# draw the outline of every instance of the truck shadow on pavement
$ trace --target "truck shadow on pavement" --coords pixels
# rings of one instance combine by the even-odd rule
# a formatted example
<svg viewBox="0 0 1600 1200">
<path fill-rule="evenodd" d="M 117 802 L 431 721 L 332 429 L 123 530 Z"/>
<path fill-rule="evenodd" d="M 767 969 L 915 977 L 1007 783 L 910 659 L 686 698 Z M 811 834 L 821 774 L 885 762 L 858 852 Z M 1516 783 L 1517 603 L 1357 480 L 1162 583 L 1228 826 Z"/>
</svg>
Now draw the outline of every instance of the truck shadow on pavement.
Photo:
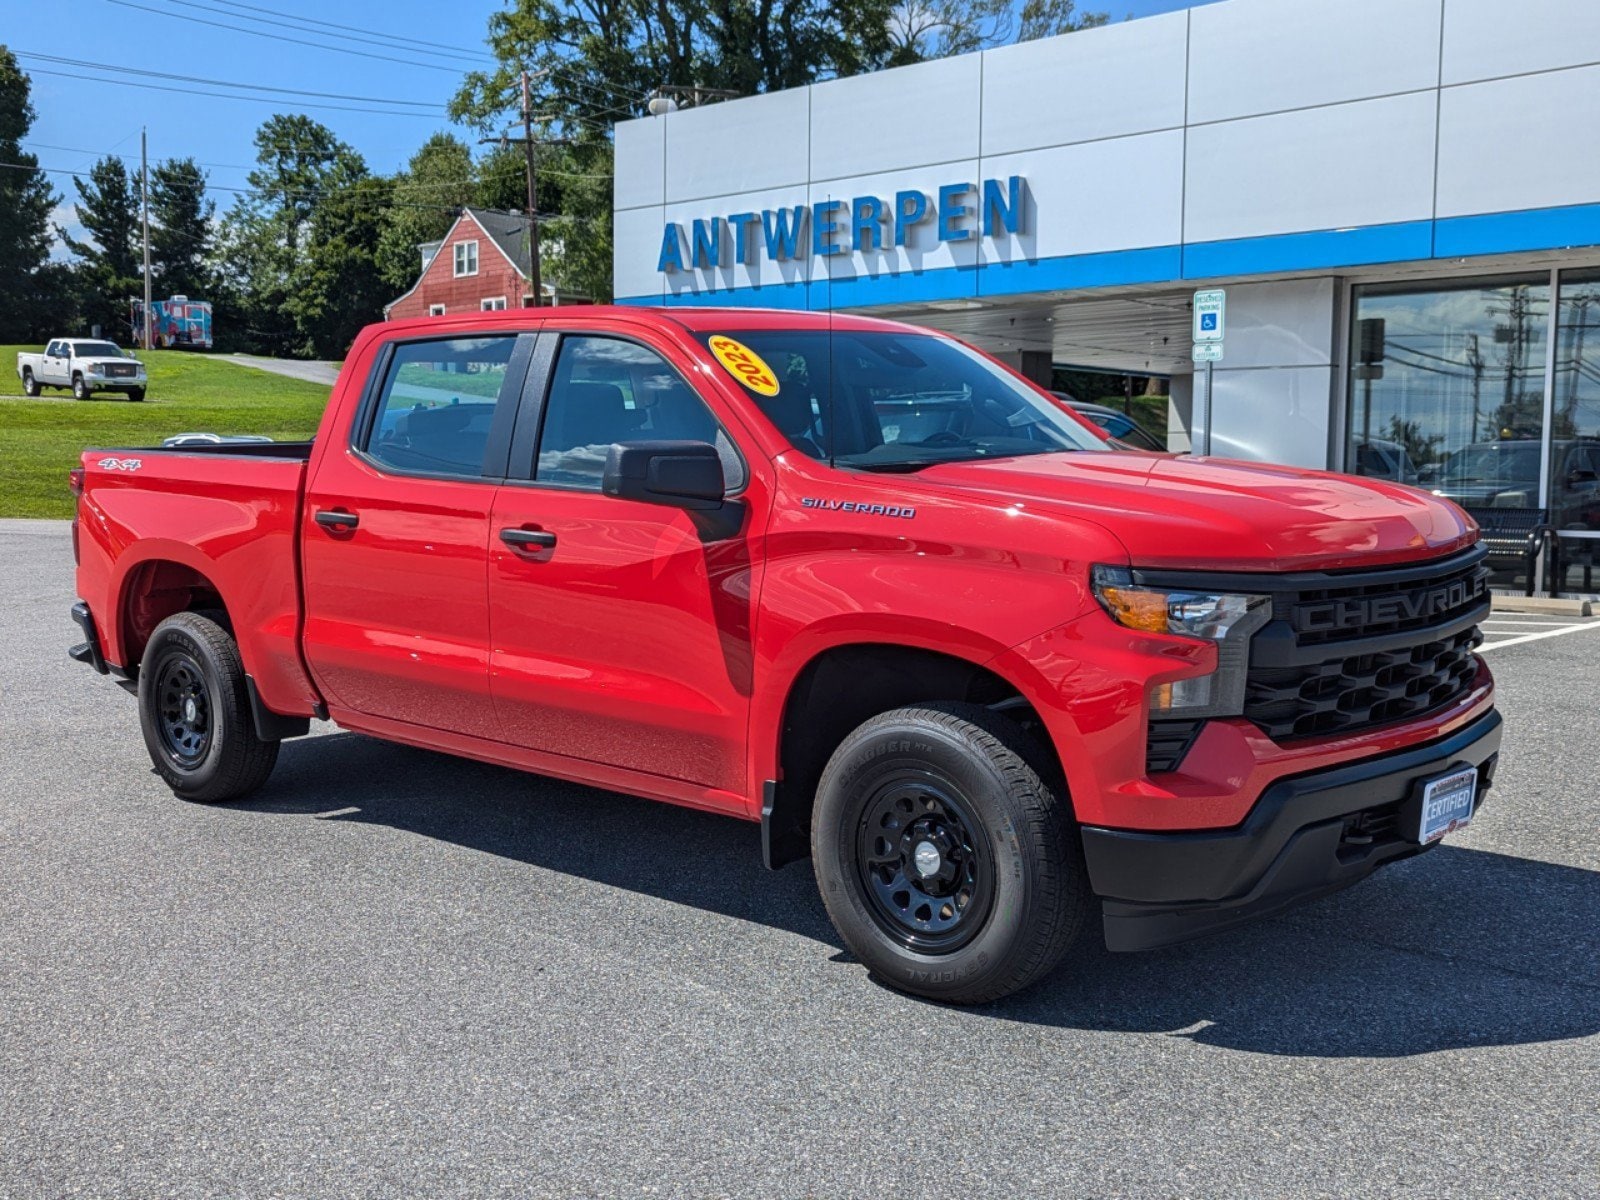
<svg viewBox="0 0 1600 1200">
<path fill-rule="evenodd" d="M 1453 845 L 1390 867 L 1348 891 L 1262 924 L 1161 951 L 1119 956 L 1096 948 L 1019 997 L 965 1011 L 978 1018 L 1093 1031 L 1163 1034 L 1221 1048 L 1284 1056 L 1381 1057 L 1576 1038 L 1600 1032 L 1600 873 Z M 835 947 L 840 946 L 805 864 L 767 873 L 760 861 L 758 830 L 748 823 L 344 734 L 285 742 L 277 772 L 262 793 L 234 809 L 376 824 L 786 931 Z"/>
</svg>

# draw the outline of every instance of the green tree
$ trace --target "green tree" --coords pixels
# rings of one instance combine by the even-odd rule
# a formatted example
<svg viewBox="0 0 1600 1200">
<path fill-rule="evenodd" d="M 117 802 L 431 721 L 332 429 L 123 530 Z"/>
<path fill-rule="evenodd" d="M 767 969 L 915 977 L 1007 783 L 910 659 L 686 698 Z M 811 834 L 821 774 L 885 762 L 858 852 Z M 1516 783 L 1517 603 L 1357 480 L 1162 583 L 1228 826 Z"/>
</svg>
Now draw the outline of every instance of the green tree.
<svg viewBox="0 0 1600 1200">
<path fill-rule="evenodd" d="M 392 181 L 370 175 L 358 157 L 343 162 L 314 209 L 300 255 L 291 273 L 292 289 L 284 309 L 293 321 L 299 339 L 295 350 L 321 358 L 342 358 L 360 328 L 381 318 L 382 306 L 393 294 L 379 266 L 379 252 L 393 191 Z"/>
<path fill-rule="evenodd" d="M 461 206 L 479 203 L 476 172 L 469 146 L 449 133 L 434 134 L 409 160 L 408 167 L 393 180 L 392 202 L 383 217 L 377 259 L 390 299 L 412 286 L 420 270 L 418 245 L 443 238 Z"/>
<path fill-rule="evenodd" d="M 231 208 L 219 238 L 218 257 L 223 279 L 214 296 L 214 310 L 230 344 L 269 353 L 306 354 L 312 349 L 302 327 L 309 302 L 295 304 L 295 289 L 304 279 L 303 253 L 312 237 L 312 222 L 321 201 L 367 173 L 359 155 L 323 125 L 303 115 L 274 115 L 256 132 L 257 166 L 248 176 L 249 189 Z"/>
<path fill-rule="evenodd" d="M 469 73 L 450 107 L 451 116 L 487 133 L 517 123 L 523 70 L 531 72 L 533 111 L 539 115 L 538 135 L 567 143 L 540 149 L 538 202 L 542 232 L 548 219 L 551 280 L 600 300 L 610 297 L 610 126 L 615 120 L 643 114 L 647 95 L 660 86 L 726 89 L 741 95 L 802 85 L 824 77 L 853 74 L 882 65 L 890 51 L 891 0 L 861 0 L 842 6 L 811 0 L 518 0 L 489 18 L 489 43 L 499 65 L 494 71 Z M 509 156 L 492 156 L 482 167 L 481 202 L 498 207 L 526 208 L 524 184 L 511 199 Z"/>
<path fill-rule="evenodd" d="M 204 299 L 210 290 L 211 273 L 207 263 L 211 247 L 215 203 L 205 196 L 206 177 L 193 158 L 168 159 L 151 170 L 150 185 L 152 269 L 156 296 L 186 295 Z"/>
<path fill-rule="evenodd" d="M 42 300 L 58 300 L 62 273 L 46 270 L 51 242 L 50 215 L 58 200 L 34 155 L 23 152 L 21 145 L 36 116 L 30 101 L 30 81 L 7 46 L 0 45 L 0 161 L 13 165 L 0 171 L 0 341 L 32 340 Z"/>
<path fill-rule="evenodd" d="M 86 179 L 74 177 L 77 219 L 90 237 L 80 241 L 59 230 L 62 242 L 78 260 L 75 270 L 76 289 L 80 297 L 83 319 L 88 325 L 99 325 L 106 336 L 119 336 L 129 322 L 129 298 L 142 292 L 142 255 L 139 202 L 132 180 L 121 159 L 107 156 L 93 164 Z"/>
<path fill-rule="evenodd" d="M 889 23 L 890 65 L 903 65 L 1076 31 L 1105 24 L 1109 19 L 1106 13 L 1076 13 L 1074 0 L 1025 0 L 1019 10 L 1012 0 L 912 0 L 897 7 Z"/>
</svg>

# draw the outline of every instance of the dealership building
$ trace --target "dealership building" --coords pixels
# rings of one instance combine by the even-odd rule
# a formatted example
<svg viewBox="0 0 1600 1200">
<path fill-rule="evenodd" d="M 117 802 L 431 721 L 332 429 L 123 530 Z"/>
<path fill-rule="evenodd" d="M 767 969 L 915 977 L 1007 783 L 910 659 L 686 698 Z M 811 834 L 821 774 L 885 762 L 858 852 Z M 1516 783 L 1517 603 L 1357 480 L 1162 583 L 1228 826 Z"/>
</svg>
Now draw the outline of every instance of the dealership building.
<svg viewBox="0 0 1600 1200">
<path fill-rule="evenodd" d="M 1594 592 L 1600 532 L 1600 154 L 1600 2 L 1592 0 L 1230 0 L 1015 46 L 628 121 L 616 127 L 614 292 L 621 303 L 743 305 L 870 313 L 954 332 L 1047 383 L 1055 366 L 1170 376 L 1169 446 L 1206 442 L 1213 453 L 1384 476 L 1450 495 L 1511 537 L 1544 522 L 1561 534 L 1538 568 L 1543 583 L 1573 594 Z M 1209 391 L 1193 363 L 1193 294 L 1223 288 L 1226 330 Z M 1523 568 L 1502 560 L 1499 584 L 1523 582 Z"/>
</svg>

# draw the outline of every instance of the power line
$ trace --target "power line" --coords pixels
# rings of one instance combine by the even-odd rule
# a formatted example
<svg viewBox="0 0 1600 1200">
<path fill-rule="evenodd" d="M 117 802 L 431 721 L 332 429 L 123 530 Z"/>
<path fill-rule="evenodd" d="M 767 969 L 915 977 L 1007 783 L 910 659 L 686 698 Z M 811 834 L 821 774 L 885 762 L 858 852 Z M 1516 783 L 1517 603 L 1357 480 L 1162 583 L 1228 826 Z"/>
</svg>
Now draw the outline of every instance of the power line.
<svg viewBox="0 0 1600 1200">
<path fill-rule="evenodd" d="M 305 96 L 389 105 L 399 105 L 442 110 L 444 105 L 431 102 L 284 88 L 274 86 L 212 79 L 119 66 L 104 62 L 93 64 L 100 69 L 120 73 L 229 88 L 263 91 L 293 96 Z M 80 67 L 84 65 L 80 60 L 18 50 L 13 52 L 20 57 L 50 62 L 60 65 Z"/>
<path fill-rule="evenodd" d="M 376 31 L 321 20 L 245 3 L 240 0 L 212 0 L 216 4 L 289 18 L 297 22 L 359 33 L 374 33 L 378 36 L 395 42 L 408 43 L 427 50 L 448 50 L 487 59 L 492 57 L 463 47 L 441 46 L 433 41 L 409 38 L 399 35 L 377 33 Z"/>
<path fill-rule="evenodd" d="M 336 197 L 344 201 L 434 211 L 453 211 L 460 208 L 458 204 L 399 202 L 386 195 L 367 197 L 353 195 L 347 189 L 329 188 L 300 190 L 272 186 L 260 187 L 242 187 L 212 184 L 202 181 L 173 181 L 172 186 L 197 190 L 201 192 L 211 191 L 248 196 L 276 196 L 288 200 L 318 200 Z M 83 172 L 76 170 L 35 164 L 0 162 L 0 169 L 31 171 L 76 177 Z M 383 183 L 383 177 L 370 175 L 363 178 Z"/>
<path fill-rule="evenodd" d="M 197 17 L 187 17 L 180 14 L 136 3 L 131 0 L 106 0 L 111 4 L 193 23 L 202 24 L 235 32 L 252 34 L 256 36 L 318 49 L 332 51 L 424 69 L 436 70 L 456 75 L 461 74 L 458 68 L 400 58 L 343 47 L 330 46 L 323 42 L 294 38 L 261 30 L 246 29 L 239 26 Z"/>
<path fill-rule="evenodd" d="M 286 21 L 221 12 L 190 0 L 167 0 L 178 6 L 259 23 L 293 29 L 303 29 L 304 19 Z M 356 33 L 330 33 L 323 35 L 380 47 L 386 49 L 403 50 L 407 47 L 395 46 L 368 36 L 360 36 Z M 430 48 L 434 55 L 461 59 L 465 61 L 482 61 L 478 56 L 460 54 L 440 48 Z M 258 32 L 247 29 L 243 32 Z"/>
<path fill-rule="evenodd" d="M 255 97 L 215 91 L 108 78 L 50 68 L 30 67 L 30 73 L 70 78 L 86 81 L 165 92 L 219 98 L 259 104 L 277 105 L 282 102 L 269 97 Z M 316 102 L 299 101 L 299 107 L 438 121 L 446 119 L 443 114 L 435 115 L 422 112 L 409 112 Z M 110 0 L 115 4 L 124 0 Z"/>
</svg>

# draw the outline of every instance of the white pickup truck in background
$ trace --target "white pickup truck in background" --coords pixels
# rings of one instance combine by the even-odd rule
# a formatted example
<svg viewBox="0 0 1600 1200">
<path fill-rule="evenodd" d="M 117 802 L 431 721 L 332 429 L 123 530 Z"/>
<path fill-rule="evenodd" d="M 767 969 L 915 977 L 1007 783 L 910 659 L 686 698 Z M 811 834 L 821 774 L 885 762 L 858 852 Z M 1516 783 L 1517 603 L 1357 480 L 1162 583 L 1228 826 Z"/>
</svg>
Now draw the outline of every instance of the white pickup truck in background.
<svg viewBox="0 0 1600 1200">
<path fill-rule="evenodd" d="M 42 354 L 22 352 L 17 354 L 17 370 L 26 396 L 36 397 L 44 387 L 70 388 L 76 399 L 85 400 L 96 391 L 117 391 L 126 394 L 131 401 L 142 401 L 146 396 L 147 376 L 144 364 L 128 355 L 113 343 L 104 340 L 56 338 L 50 341 Z"/>
</svg>

